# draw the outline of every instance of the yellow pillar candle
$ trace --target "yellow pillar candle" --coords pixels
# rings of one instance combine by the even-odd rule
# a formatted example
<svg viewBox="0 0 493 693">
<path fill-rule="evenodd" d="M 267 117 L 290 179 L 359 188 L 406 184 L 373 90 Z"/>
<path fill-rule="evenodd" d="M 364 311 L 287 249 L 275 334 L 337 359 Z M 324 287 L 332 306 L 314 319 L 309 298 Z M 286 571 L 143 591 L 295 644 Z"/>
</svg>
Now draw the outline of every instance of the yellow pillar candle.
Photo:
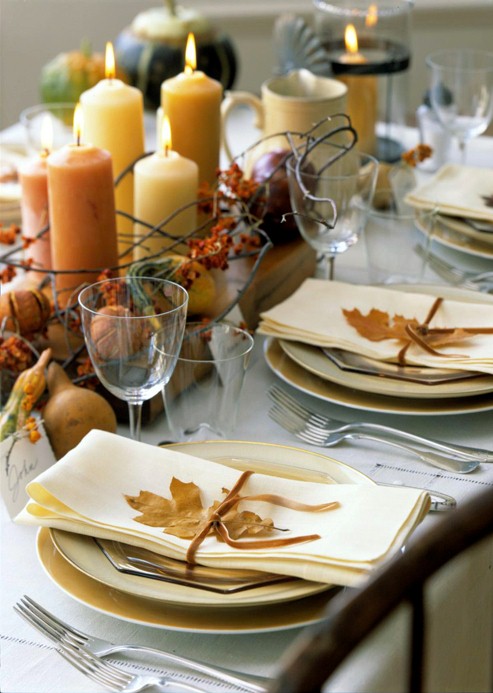
<svg viewBox="0 0 493 693">
<path fill-rule="evenodd" d="M 48 182 L 51 256 L 53 269 L 64 272 L 55 276 L 58 298 L 61 305 L 65 306 L 77 288 L 85 282 L 96 281 L 101 271 L 116 266 L 118 262 L 114 191 L 111 155 L 106 151 L 89 144 L 81 144 L 81 126 L 79 122 L 80 111 L 78 107 L 74 116 L 74 129 L 76 133 L 76 143 L 65 146 L 48 156 Z M 94 270 L 91 272 L 77 272 L 77 270 Z"/>
<path fill-rule="evenodd" d="M 113 162 L 113 175 L 115 179 L 134 161 L 144 153 L 144 133 L 143 96 L 141 91 L 115 78 L 115 62 L 112 44 L 108 43 L 106 49 L 106 78 L 81 95 L 80 100 L 83 112 L 85 140 L 110 152 Z M 128 173 L 117 185 L 115 191 L 116 209 L 134 216 L 134 192 L 133 173 Z M 132 245 L 133 221 L 121 215 L 117 215 L 117 227 L 119 239 L 119 255 L 129 251 L 122 259 L 124 263 L 132 260 L 129 249 Z"/>
<path fill-rule="evenodd" d="M 134 168 L 135 217 L 155 227 L 173 214 L 178 213 L 163 226 L 163 231 L 179 238 L 197 228 L 197 209 L 194 203 L 197 199 L 199 179 L 198 165 L 193 161 L 170 149 L 171 139 L 169 120 L 165 117 L 163 127 L 166 131 L 163 142 L 155 153 L 140 160 Z M 159 256 L 165 253 L 173 241 L 165 236 L 154 233 L 135 247 L 134 256 L 137 260 L 152 256 Z M 136 223 L 134 229 L 134 239 L 137 244 L 149 233 L 150 229 L 142 224 Z M 182 207 L 186 208 L 178 212 Z"/>
<path fill-rule="evenodd" d="M 220 109 L 222 94 L 222 85 L 200 71 L 196 71 L 195 43 L 192 34 L 188 36 L 185 58 L 185 70 L 176 76 L 164 81 L 161 87 L 161 103 L 163 114 L 169 118 L 173 140 L 173 149 L 183 156 L 196 162 L 199 168 L 199 182 L 207 181 L 212 185 L 216 180 L 216 171 L 219 164 L 221 120 Z"/>
<path fill-rule="evenodd" d="M 338 78 L 347 86 L 347 112 L 351 120 L 352 125 L 356 131 L 358 136 L 357 148 L 361 151 L 375 156 L 377 147 L 376 143 L 377 95 L 377 81 L 374 75 L 346 75 Z M 345 35 L 346 53 L 340 57 L 340 63 L 352 64 L 365 63 L 365 57 L 358 52 L 358 41 L 356 32 L 353 25 L 349 24 L 346 28 Z"/>
</svg>

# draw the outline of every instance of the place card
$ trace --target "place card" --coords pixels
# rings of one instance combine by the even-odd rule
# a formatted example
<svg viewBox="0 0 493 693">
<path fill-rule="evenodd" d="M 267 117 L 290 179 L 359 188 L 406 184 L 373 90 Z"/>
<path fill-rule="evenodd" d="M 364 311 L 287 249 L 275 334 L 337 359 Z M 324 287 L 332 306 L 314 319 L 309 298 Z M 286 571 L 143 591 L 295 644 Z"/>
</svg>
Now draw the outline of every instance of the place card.
<svg viewBox="0 0 493 693">
<path fill-rule="evenodd" d="M 36 477 L 56 462 L 55 457 L 42 424 L 38 424 L 38 429 L 42 437 L 34 444 L 29 441 L 28 437 L 15 438 L 10 436 L 0 443 L 0 495 L 12 520 L 24 507 L 29 499 L 25 489 L 26 485 Z"/>
</svg>

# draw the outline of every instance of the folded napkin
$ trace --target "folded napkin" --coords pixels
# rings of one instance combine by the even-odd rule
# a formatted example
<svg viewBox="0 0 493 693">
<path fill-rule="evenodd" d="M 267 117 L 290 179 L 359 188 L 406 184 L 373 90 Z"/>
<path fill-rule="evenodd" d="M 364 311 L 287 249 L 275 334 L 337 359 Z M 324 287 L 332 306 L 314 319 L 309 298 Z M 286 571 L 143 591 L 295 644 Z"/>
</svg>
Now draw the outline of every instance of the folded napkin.
<svg viewBox="0 0 493 693">
<path fill-rule="evenodd" d="M 349 322 L 344 312 L 356 309 L 365 317 L 374 308 L 387 314 L 392 323 L 394 316 L 402 316 L 407 319 L 416 319 L 419 324 L 423 324 L 438 296 L 413 293 L 411 287 L 406 292 L 375 286 L 355 285 L 334 281 L 307 279 L 288 299 L 262 314 L 258 332 L 262 334 L 324 347 L 336 347 L 383 361 L 397 361 L 398 352 L 407 342 L 391 338 L 373 341 L 361 334 Z M 465 339 L 436 347 L 437 355 L 411 342 L 405 353 L 405 363 L 425 366 L 477 371 L 493 374 L 493 304 L 475 303 L 446 299 L 441 304 L 429 324 L 433 328 L 491 328 L 491 333 L 467 335 Z"/>
<path fill-rule="evenodd" d="M 443 214 L 493 221 L 493 168 L 484 168 L 450 164 L 443 167 L 428 181 L 415 189 L 406 196 L 405 202 L 414 207 L 435 210 Z"/>
<path fill-rule="evenodd" d="M 216 535 L 207 536 L 196 551 L 195 562 L 214 567 L 247 568 L 274 572 L 332 584 L 353 585 L 362 580 L 370 571 L 397 551 L 427 512 L 430 498 L 424 491 L 402 487 L 390 488 L 371 485 L 312 483 L 253 473 L 247 480 L 240 492 L 243 497 L 268 493 L 267 500 L 242 500 L 238 509 L 257 513 L 264 520 L 271 518 L 276 528 L 266 539 L 286 538 L 317 534 L 319 538 L 287 546 L 247 549 L 248 542 L 259 541 L 259 535 L 238 539 L 235 547 L 219 541 Z M 30 500 L 15 520 L 20 523 L 50 527 L 141 546 L 184 561 L 191 541 L 163 532 L 163 526 L 151 526 L 135 520 L 140 514 L 127 501 L 126 496 L 138 497 L 144 490 L 170 499 L 170 484 L 173 477 L 182 482 L 197 484 L 204 509 L 225 497 L 225 489 L 231 490 L 243 472 L 176 451 L 140 443 L 114 434 L 93 430 L 65 457 L 28 484 L 27 490 Z M 271 502 L 270 494 L 312 505 L 338 503 L 335 509 L 317 511 L 297 510 Z"/>
</svg>

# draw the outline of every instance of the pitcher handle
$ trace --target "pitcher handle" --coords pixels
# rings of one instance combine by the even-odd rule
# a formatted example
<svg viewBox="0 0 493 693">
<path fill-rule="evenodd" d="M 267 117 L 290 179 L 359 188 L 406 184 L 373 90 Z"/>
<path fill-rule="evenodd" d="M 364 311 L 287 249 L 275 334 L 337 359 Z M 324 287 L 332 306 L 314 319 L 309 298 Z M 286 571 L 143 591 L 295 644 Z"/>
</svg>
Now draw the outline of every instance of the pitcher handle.
<svg viewBox="0 0 493 693">
<path fill-rule="evenodd" d="M 221 143 L 228 160 L 231 161 L 235 158 L 227 139 L 227 121 L 231 113 L 237 106 L 242 104 L 247 105 L 254 111 L 255 118 L 253 123 L 254 127 L 262 131 L 264 126 L 264 111 L 260 98 L 250 92 L 242 91 L 226 91 L 221 106 L 221 118 L 222 122 L 221 137 Z"/>
</svg>

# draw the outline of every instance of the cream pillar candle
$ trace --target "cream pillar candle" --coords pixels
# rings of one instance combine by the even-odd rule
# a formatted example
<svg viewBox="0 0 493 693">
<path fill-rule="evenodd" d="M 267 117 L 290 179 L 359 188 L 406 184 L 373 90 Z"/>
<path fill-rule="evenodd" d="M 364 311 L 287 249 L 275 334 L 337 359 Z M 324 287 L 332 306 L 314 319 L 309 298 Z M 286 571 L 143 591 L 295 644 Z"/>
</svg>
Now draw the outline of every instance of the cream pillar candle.
<svg viewBox="0 0 493 693">
<path fill-rule="evenodd" d="M 163 114 L 169 118 L 173 140 L 173 149 L 181 155 L 196 162 L 199 168 L 199 182 L 207 181 L 212 185 L 216 180 L 216 171 L 219 164 L 221 122 L 220 107 L 222 96 L 222 85 L 200 71 L 196 71 L 195 43 L 191 33 L 187 41 L 185 70 L 177 76 L 164 81 L 161 87 L 161 103 Z"/>
<path fill-rule="evenodd" d="M 195 229 L 197 225 L 197 207 L 193 202 L 197 200 L 199 180 L 199 166 L 193 161 L 181 156 L 177 152 L 170 149 L 171 139 L 168 120 L 165 116 L 164 123 L 167 135 L 164 141 L 155 153 L 140 160 L 136 165 L 134 171 L 134 179 L 135 217 L 155 227 L 182 207 L 190 204 L 162 227 L 165 232 L 179 237 Z M 134 255 L 136 259 L 162 255 L 173 241 L 156 233 L 142 241 L 142 245 L 135 246 Z M 136 243 L 143 239 L 149 231 L 149 227 L 136 223 L 134 230 L 134 239 Z"/>
<path fill-rule="evenodd" d="M 115 64 L 112 44 L 108 42 L 106 50 L 106 78 L 82 94 L 80 98 L 83 113 L 85 140 L 110 152 L 113 162 L 113 174 L 115 178 L 140 156 L 144 153 L 144 137 L 143 96 L 141 91 L 115 78 Z M 134 215 L 134 192 L 133 173 L 128 173 L 117 185 L 115 191 L 116 209 Z M 132 246 L 133 221 L 118 214 L 117 221 L 120 255 Z M 127 254 L 121 261 L 126 262 L 131 261 L 131 255 Z"/>
<path fill-rule="evenodd" d="M 57 295 L 61 305 L 65 306 L 76 288 L 85 282 L 95 282 L 103 269 L 118 266 L 118 257 L 113 176 L 111 154 L 90 144 L 80 144 L 79 108 L 74 116 L 74 129 L 78 132 L 75 144 L 68 145 L 53 153 L 47 159 L 52 266 L 54 270 L 67 272 L 56 276 Z M 81 269 L 94 272 L 73 272 Z"/>
</svg>

